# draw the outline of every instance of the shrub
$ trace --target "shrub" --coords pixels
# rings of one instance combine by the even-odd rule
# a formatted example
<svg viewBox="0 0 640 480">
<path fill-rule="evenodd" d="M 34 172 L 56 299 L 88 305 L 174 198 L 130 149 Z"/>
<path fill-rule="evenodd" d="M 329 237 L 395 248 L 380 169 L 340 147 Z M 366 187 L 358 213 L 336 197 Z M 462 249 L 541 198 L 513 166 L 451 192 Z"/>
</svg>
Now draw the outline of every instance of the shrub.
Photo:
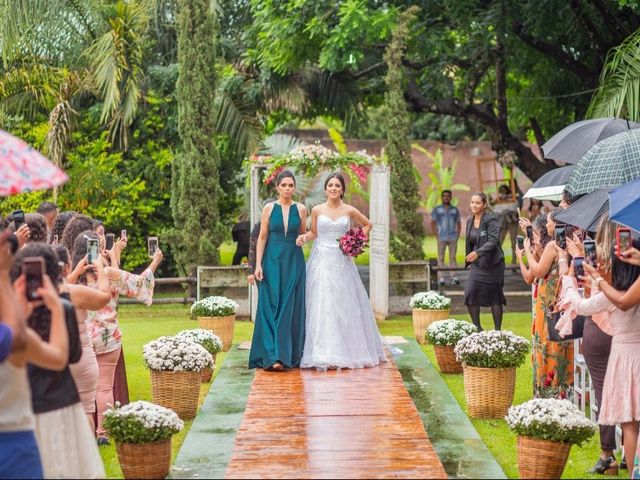
<svg viewBox="0 0 640 480">
<path fill-rule="evenodd" d="M 474 333 L 464 338 L 458 342 L 454 350 L 457 360 L 466 365 L 474 367 L 493 368 L 506 368 L 517 367 L 523 364 L 529 350 L 529 341 L 509 331 L 498 331 L 492 330 Z"/>
<path fill-rule="evenodd" d="M 152 370 L 163 371 L 201 371 L 205 368 L 213 366 L 213 359 L 210 353 L 203 347 L 198 344 L 180 337 L 174 336 L 163 336 L 144 345 L 143 350 L 145 365 Z"/>
<path fill-rule="evenodd" d="M 415 309 L 434 310 L 442 310 L 450 308 L 451 303 L 451 299 L 439 294 L 438 292 L 430 290 L 426 292 L 419 292 L 413 295 L 410 301 L 410 307 Z"/>
<path fill-rule="evenodd" d="M 464 321 L 452 319 L 434 321 L 429 327 L 426 334 L 427 339 L 431 345 L 448 346 L 455 346 L 460 340 L 477 331 L 477 328 L 471 323 Z"/>
<path fill-rule="evenodd" d="M 210 296 L 193 303 L 190 310 L 192 317 L 228 316 L 237 313 L 239 306 L 236 302 L 223 296 Z"/>
<path fill-rule="evenodd" d="M 212 331 L 204 329 L 190 329 L 179 332 L 176 336 L 198 344 L 205 348 L 210 354 L 215 354 L 219 352 L 223 349 L 223 343 L 219 336 L 215 335 Z"/>
<path fill-rule="evenodd" d="M 118 402 L 105 412 L 103 424 L 109 435 L 118 443 L 148 443 L 167 439 L 184 428 L 184 424 L 173 410 L 145 401 L 138 401 L 122 406 Z"/>
</svg>

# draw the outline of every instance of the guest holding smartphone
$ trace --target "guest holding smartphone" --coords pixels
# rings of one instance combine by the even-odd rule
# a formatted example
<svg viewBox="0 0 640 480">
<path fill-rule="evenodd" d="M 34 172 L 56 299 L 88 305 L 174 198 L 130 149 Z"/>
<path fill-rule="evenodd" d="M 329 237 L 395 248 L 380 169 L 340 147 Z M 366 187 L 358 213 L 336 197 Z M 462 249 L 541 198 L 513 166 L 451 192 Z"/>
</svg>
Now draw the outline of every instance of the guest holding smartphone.
<svg viewBox="0 0 640 480">
<path fill-rule="evenodd" d="M 120 294 L 135 298 L 147 305 L 151 305 L 153 296 L 154 284 L 154 274 L 163 257 L 162 251 L 157 249 L 150 264 L 141 275 L 137 275 L 112 267 L 106 267 L 105 273 L 109 283 L 110 300 L 105 306 L 98 310 L 88 310 L 87 315 L 88 332 L 91 337 L 99 368 L 99 375 L 96 396 L 97 419 L 96 432 L 99 445 L 108 444 L 106 432 L 102 425 L 103 415 L 109 404 L 114 404 L 114 378 L 122 347 L 122 337 L 117 317 L 117 310 Z M 87 270 L 84 275 L 79 277 L 78 282 L 84 283 L 93 288 L 99 288 L 98 278 L 94 272 Z M 86 244 L 81 242 L 74 251 L 73 258 L 74 268 L 86 259 Z M 86 236 L 97 239 L 97 235 L 92 231 L 86 231 L 81 233 L 80 237 Z"/>
<path fill-rule="evenodd" d="M 538 398 L 572 398 L 573 372 L 573 341 L 554 342 L 549 339 L 547 317 L 552 315 L 555 310 L 556 299 L 556 292 L 559 287 L 558 258 L 555 239 L 555 230 L 556 224 L 554 217 L 564 209 L 557 208 L 546 215 L 546 222 L 544 226 L 545 234 L 542 240 L 542 253 L 538 256 L 534 255 L 533 248 L 530 240 L 526 238 L 524 242 L 525 246 L 524 250 L 530 270 L 536 279 L 536 287 L 534 299 L 535 313 L 533 317 L 532 340 L 533 384 L 534 396 Z M 521 221 L 521 225 L 529 225 L 526 221 Z"/>
</svg>

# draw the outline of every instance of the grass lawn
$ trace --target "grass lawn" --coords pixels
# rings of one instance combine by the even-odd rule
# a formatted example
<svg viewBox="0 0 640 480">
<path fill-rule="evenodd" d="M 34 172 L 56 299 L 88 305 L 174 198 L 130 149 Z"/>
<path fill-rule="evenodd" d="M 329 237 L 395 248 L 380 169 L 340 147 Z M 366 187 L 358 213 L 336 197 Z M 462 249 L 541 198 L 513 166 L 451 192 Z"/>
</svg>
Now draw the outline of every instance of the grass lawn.
<svg viewBox="0 0 640 480">
<path fill-rule="evenodd" d="M 232 242 L 224 242 L 220 248 L 220 253 L 221 265 L 231 265 L 232 259 L 236 248 L 236 244 Z M 437 242 L 434 236 L 427 236 L 423 243 L 423 251 L 425 254 L 425 258 L 437 258 Z M 458 246 L 456 254 L 456 259 L 458 266 L 463 266 L 464 262 L 464 257 L 465 247 L 464 238 L 460 237 L 458 241 Z M 505 255 L 505 263 L 510 264 L 512 259 L 511 248 L 511 243 L 508 235 L 503 244 L 503 248 Z M 367 250 L 355 260 L 358 265 L 369 265 L 369 252 Z M 311 249 L 311 243 L 307 243 L 304 248 L 306 259 Z M 389 261 L 395 261 L 392 255 Z M 448 251 L 447 253 L 447 262 L 448 260 Z"/>
<path fill-rule="evenodd" d="M 142 360 L 142 345 L 162 335 L 170 335 L 187 328 L 197 328 L 197 323 L 189 319 L 187 305 L 157 305 L 150 307 L 135 305 L 122 305 L 118 313 L 123 333 L 130 396 L 131 400 L 151 400 L 150 376 Z M 507 426 L 505 420 L 471 420 L 474 426 L 492 453 L 510 478 L 517 478 L 516 439 Z M 598 438 L 596 434 L 587 444 L 580 447 L 573 446 L 563 478 L 590 478 L 584 473 L 593 465 L 599 454 Z M 528 361 L 518 369 L 514 403 L 518 404 L 532 398 L 532 364 Z M 409 316 L 391 318 L 379 324 L 382 335 L 393 335 L 412 336 L 412 322 Z M 505 316 L 503 327 L 527 338 L 530 338 L 530 315 L 526 313 L 510 313 Z M 114 446 L 105 446 L 100 448 L 108 478 L 122 478 Z M 466 411 L 465 405 L 462 375 L 441 375 L 464 411 Z M 235 343 L 251 339 L 253 324 L 247 321 L 237 321 L 235 328 Z M 192 422 L 186 422 L 185 430 L 173 438 L 173 451 L 174 459 Z M 429 359 L 438 368 L 432 346 L 422 346 Z M 490 315 L 482 315 L 483 325 L 488 328 L 491 324 Z M 210 383 L 202 386 L 201 402 L 207 393 Z M 218 354 L 217 368 L 223 364 L 225 353 Z M 628 472 L 621 472 L 619 477 L 624 478 Z M 456 318 L 469 320 L 466 316 L 461 315 Z M 600 478 L 596 474 L 592 478 Z"/>
</svg>

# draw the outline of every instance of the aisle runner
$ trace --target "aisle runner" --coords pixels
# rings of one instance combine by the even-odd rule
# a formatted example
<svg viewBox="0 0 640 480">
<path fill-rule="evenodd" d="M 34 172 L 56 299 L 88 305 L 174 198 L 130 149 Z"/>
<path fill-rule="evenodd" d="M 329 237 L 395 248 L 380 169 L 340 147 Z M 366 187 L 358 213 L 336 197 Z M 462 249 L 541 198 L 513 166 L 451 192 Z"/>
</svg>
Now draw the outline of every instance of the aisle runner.
<svg viewBox="0 0 640 480">
<path fill-rule="evenodd" d="M 283 373 L 257 371 L 250 393 L 243 421 L 237 435 L 231 460 L 225 473 L 228 478 L 284 477 L 365 478 L 447 478 L 445 471 L 427 437 L 422 422 L 393 361 L 389 361 L 386 365 L 369 369 L 320 372 L 296 369 Z"/>
</svg>

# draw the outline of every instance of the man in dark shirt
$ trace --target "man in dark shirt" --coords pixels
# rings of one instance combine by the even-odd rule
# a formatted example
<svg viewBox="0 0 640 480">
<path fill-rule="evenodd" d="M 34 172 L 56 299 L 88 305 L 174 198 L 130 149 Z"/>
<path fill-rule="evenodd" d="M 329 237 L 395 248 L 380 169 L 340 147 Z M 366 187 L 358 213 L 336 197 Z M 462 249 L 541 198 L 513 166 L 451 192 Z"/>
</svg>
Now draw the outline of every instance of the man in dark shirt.
<svg viewBox="0 0 640 480">
<path fill-rule="evenodd" d="M 249 234 L 250 222 L 246 221 L 242 221 L 235 224 L 232 229 L 232 237 L 233 241 L 237 242 L 237 248 L 232 261 L 232 265 L 240 265 L 243 258 L 249 255 Z"/>
</svg>

